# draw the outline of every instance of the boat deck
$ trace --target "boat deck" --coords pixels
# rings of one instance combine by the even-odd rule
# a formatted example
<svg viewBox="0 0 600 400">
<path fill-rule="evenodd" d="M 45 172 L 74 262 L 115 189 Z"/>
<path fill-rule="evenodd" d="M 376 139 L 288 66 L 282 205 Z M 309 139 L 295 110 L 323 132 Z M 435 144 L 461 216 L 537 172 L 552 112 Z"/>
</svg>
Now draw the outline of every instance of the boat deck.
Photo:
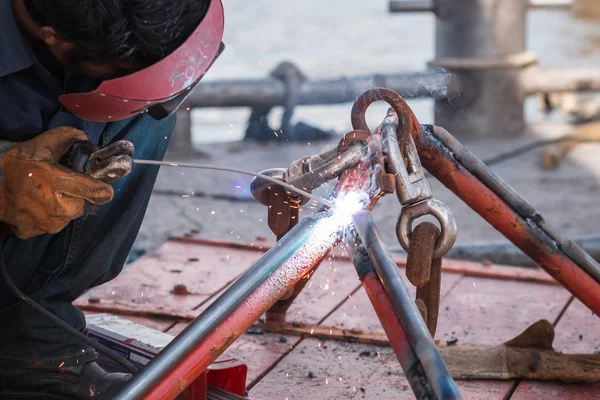
<svg viewBox="0 0 600 400">
<path fill-rule="evenodd" d="M 414 396 L 389 345 L 378 320 L 351 264 L 342 252 L 337 252 L 322 263 L 288 312 L 288 328 L 273 332 L 244 333 L 225 354 L 245 362 L 249 366 L 247 385 L 249 399 L 266 399 L 410 399 Z M 518 335 L 534 322 L 544 318 L 553 323 L 556 331 L 555 348 L 564 353 L 600 353 L 600 320 L 590 311 L 542 271 L 538 270 L 451 260 L 444 260 L 440 314 L 436 339 L 445 344 L 450 342 L 497 345 Z M 76 302 L 86 313 L 109 312 L 173 335 L 178 334 L 228 286 L 267 250 L 268 244 L 259 242 L 247 245 L 211 242 L 188 237 L 171 239 L 155 252 L 142 257 L 129 266 L 114 280 L 90 291 Z M 464 398 L 492 400 L 513 399 L 600 399 L 600 384 L 573 384 L 519 380 L 495 381 L 456 381 Z M 185 285 L 188 294 L 180 295 L 172 293 L 175 285 Z M 399 254 L 396 261 L 402 268 L 405 259 Z"/>
</svg>

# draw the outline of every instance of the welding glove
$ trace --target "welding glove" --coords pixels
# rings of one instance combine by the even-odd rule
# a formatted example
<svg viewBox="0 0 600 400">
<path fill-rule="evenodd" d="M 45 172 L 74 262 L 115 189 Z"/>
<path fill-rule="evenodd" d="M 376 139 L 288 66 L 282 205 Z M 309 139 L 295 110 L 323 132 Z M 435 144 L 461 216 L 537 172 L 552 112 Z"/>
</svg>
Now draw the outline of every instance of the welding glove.
<svg viewBox="0 0 600 400">
<path fill-rule="evenodd" d="M 74 128 L 66 127 L 59 127 L 44 133 L 28 141 L 9 144 L 4 142 L 0 147 L 4 153 L 0 155 L 0 221 L 5 223 L 18 238 L 26 239 L 46 233 L 53 234 L 62 230 L 73 220 L 83 215 L 85 201 L 98 205 L 102 205 L 112 200 L 114 193 L 110 185 L 60 165 L 59 161 L 75 142 L 87 140 L 85 133 Z"/>
</svg>

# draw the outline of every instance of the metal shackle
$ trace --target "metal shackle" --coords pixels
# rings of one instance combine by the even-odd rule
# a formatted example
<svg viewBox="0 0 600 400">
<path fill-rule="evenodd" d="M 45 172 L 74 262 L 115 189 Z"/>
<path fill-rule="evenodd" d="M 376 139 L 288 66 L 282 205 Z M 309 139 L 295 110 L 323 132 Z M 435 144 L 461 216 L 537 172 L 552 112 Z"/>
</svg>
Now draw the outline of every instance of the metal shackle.
<svg viewBox="0 0 600 400">
<path fill-rule="evenodd" d="M 431 215 L 436 218 L 440 225 L 441 233 L 436 243 L 434 251 L 434 258 L 440 258 L 446 254 L 453 246 L 457 238 L 458 231 L 456 221 L 450 209 L 443 203 L 433 198 L 413 205 L 403 207 L 396 226 L 396 232 L 398 240 L 404 250 L 408 252 L 410 245 L 410 237 L 412 233 L 412 225 L 413 221 L 420 217 L 427 215 Z"/>
</svg>

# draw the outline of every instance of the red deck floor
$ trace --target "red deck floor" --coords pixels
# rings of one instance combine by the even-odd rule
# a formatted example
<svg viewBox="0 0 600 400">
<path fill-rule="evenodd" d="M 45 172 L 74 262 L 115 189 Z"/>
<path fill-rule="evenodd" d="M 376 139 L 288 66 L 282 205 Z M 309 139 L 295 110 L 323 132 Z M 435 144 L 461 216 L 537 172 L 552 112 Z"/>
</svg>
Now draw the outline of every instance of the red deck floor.
<svg viewBox="0 0 600 400">
<path fill-rule="evenodd" d="M 512 338 L 536 321 L 546 319 L 554 323 L 556 329 L 555 348 L 567 353 L 592 353 L 600 351 L 600 320 L 542 272 L 512 267 L 493 266 L 448 260 L 444 262 L 440 316 L 436 338 L 443 341 L 457 338 L 460 343 L 498 344 Z M 250 399 L 410 399 L 414 397 L 389 346 L 329 340 L 323 336 L 265 333 L 258 335 L 245 334 L 228 350 L 227 355 L 243 360 L 249 367 L 248 385 Z M 217 245 L 191 240 L 170 240 L 155 253 L 141 258 L 130 266 L 115 280 L 91 291 L 76 302 L 85 312 L 110 312 L 174 335 L 180 332 L 190 320 L 201 313 L 220 292 L 262 255 L 257 246 L 246 248 Z M 322 263 L 290 310 L 288 320 L 316 327 L 320 335 L 336 328 L 382 338 L 383 331 L 350 263 L 338 254 Z M 575 385 L 553 382 L 511 381 L 456 381 L 465 399 L 600 399 L 600 385 Z M 175 295 L 171 292 L 176 284 L 185 284 L 190 295 Z"/>
</svg>

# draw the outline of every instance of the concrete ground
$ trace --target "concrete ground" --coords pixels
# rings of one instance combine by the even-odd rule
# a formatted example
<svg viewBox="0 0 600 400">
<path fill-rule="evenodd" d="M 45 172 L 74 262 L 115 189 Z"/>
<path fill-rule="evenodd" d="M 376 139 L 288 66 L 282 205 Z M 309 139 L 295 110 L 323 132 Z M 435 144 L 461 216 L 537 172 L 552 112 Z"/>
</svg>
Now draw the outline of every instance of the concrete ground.
<svg viewBox="0 0 600 400">
<path fill-rule="evenodd" d="M 310 77 L 336 76 L 423 70 L 434 55 L 435 25 L 434 17 L 428 14 L 394 15 L 387 13 L 387 1 L 348 0 L 341 8 L 337 2 L 306 0 L 290 2 L 224 0 L 227 18 L 225 37 L 227 48 L 205 79 L 255 78 L 265 76 L 281 61 L 292 60 Z M 253 242 L 260 236 L 272 238 L 266 223 L 266 208 L 253 201 L 248 191 L 249 178 L 232 174 L 174 168 L 162 168 L 135 249 L 137 253 L 154 249 L 171 236 L 179 236 L 196 229 L 201 237 Z M 600 208 L 596 206 L 600 187 L 599 145 L 585 145 L 573 152 L 557 171 L 540 170 L 538 150 L 494 166 L 494 170 L 537 208 L 550 221 L 572 236 L 599 234 Z M 197 157 L 192 161 L 243 168 L 252 171 L 275 167 L 286 167 L 297 158 L 319 152 L 334 143 L 273 144 L 263 145 L 235 142 L 243 137 L 248 110 L 193 110 L 195 143 L 207 156 Z M 600 61 L 600 25 L 595 21 L 574 20 L 565 11 L 531 11 L 528 18 L 528 50 L 535 51 L 545 66 L 597 66 Z M 531 98 L 526 109 L 531 128 L 522 138 L 506 140 L 494 138 L 463 142 L 483 160 L 545 137 L 554 137 L 571 131 L 562 118 L 545 117 L 540 114 L 535 100 Z M 503 240 L 501 236 L 432 178 L 430 182 L 434 195 L 451 207 L 457 217 L 459 228 L 458 243 L 464 244 Z M 350 104 L 325 107 L 302 107 L 295 114 L 296 119 L 327 129 L 334 129 L 341 134 L 349 130 Z M 399 209 L 395 196 L 388 196 L 378 205 L 374 215 L 390 246 L 397 246 L 394 229 Z M 429 100 L 417 100 L 409 102 L 422 123 L 433 123 L 433 107 Z M 368 112 L 370 126 L 376 126 L 384 115 L 386 106 L 374 105 Z M 272 124 L 276 126 L 278 115 L 272 115 Z M 170 154 L 170 160 L 182 160 L 175 154 Z M 238 201 L 215 196 L 237 197 Z"/>
</svg>

